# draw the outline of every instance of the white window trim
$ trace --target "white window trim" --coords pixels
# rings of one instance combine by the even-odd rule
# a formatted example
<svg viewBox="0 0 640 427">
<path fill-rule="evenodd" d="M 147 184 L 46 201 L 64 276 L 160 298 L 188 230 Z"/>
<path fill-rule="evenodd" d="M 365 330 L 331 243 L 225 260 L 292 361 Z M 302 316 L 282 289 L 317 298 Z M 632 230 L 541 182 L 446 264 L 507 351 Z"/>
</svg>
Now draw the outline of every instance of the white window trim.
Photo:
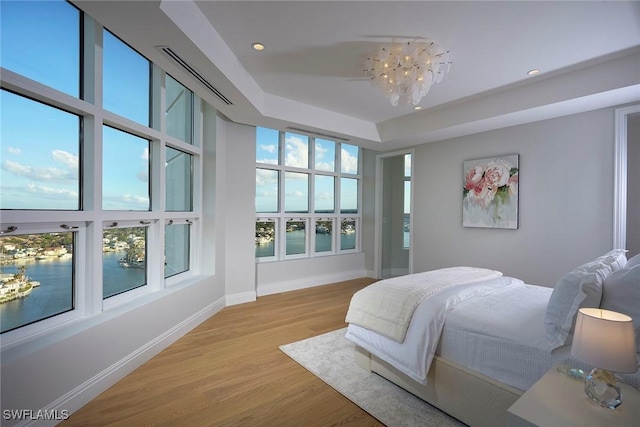
<svg viewBox="0 0 640 427">
<path fill-rule="evenodd" d="M 299 132 L 279 131 L 278 164 L 260 162 L 256 161 L 256 169 L 276 170 L 279 174 L 278 189 L 278 213 L 256 212 L 256 221 L 274 220 L 276 224 L 276 234 L 275 255 L 271 257 L 256 257 L 256 263 L 273 262 L 302 258 L 309 258 L 345 254 L 361 252 L 362 194 L 362 176 L 363 154 L 360 147 L 358 157 L 358 174 L 341 172 L 342 166 L 341 148 L 343 143 L 335 140 L 334 161 L 334 171 L 315 169 L 315 158 L 316 136 Z M 309 175 L 308 190 L 308 212 L 285 212 L 285 172 L 303 173 Z M 308 150 L 308 162 L 309 168 L 303 168 L 284 165 L 285 145 L 285 136 L 288 133 L 309 137 Z M 307 220 L 306 247 L 305 254 L 286 255 L 286 221 L 292 218 L 299 218 Z M 317 175 L 334 177 L 334 213 L 315 212 L 315 179 Z M 334 220 L 334 232 L 332 238 L 332 251 L 315 252 L 315 221 L 321 218 Z M 340 213 L 341 193 L 340 178 L 349 178 L 357 180 L 357 190 L 358 194 L 357 205 L 358 213 Z M 341 249 L 340 231 L 341 223 L 345 219 L 356 219 L 356 240 L 354 249 Z M 326 138 L 318 138 L 325 140 L 331 140 Z"/>
<path fill-rule="evenodd" d="M 194 91 L 193 98 L 192 144 L 164 134 L 165 125 L 164 114 L 165 72 L 152 62 L 152 92 L 151 127 L 147 127 L 102 108 L 102 59 L 96 52 L 102 51 L 103 26 L 83 12 L 84 32 L 79 35 L 84 41 L 83 67 L 84 99 L 79 99 L 1 67 L 0 76 L 2 88 L 17 94 L 80 116 L 83 120 L 82 172 L 83 210 L 75 211 L 23 210 L 3 210 L 0 226 L 4 229 L 11 226 L 18 226 L 17 234 L 27 230 L 57 231 L 59 224 L 71 225 L 78 234 L 74 249 L 74 310 L 35 322 L 4 333 L 0 337 L 0 348 L 4 351 L 46 336 L 48 341 L 60 339 L 75 330 L 100 321 L 107 313 L 144 305 L 164 293 L 171 293 L 176 286 L 188 286 L 201 272 L 202 241 L 201 237 L 202 199 L 202 185 L 204 102 Z M 107 125 L 150 141 L 152 160 L 150 181 L 152 205 L 150 211 L 102 211 L 102 125 Z M 104 225 L 116 222 L 121 226 L 138 221 L 149 222 L 147 246 L 148 267 L 146 285 L 106 299 L 102 298 L 102 234 Z M 165 179 L 163 164 L 166 145 L 193 155 L 192 185 L 194 210 L 187 212 L 164 211 Z M 190 240 L 191 248 L 189 270 L 164 280 L 164 268 L 155 268 L 163 257 L 164 225 L 168 219 L 192 222 Z"/>
</svg>

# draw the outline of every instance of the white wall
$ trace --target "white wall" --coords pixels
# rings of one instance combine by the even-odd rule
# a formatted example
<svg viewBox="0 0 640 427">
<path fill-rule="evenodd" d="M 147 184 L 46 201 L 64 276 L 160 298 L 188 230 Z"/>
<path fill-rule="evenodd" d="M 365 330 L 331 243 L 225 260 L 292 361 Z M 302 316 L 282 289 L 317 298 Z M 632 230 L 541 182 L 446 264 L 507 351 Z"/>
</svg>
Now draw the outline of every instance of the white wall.
<svg viewBox="0 0 640 427">
<path fill-rule="evenodd" d="M 258 280 L 257 291 L 259 296 L 266 295 L 300 289 L 348 280 L 367 276 L 364 267 L 364 252 L 346 254 L 308 258 L 304 258 L 275 262 L 266 262 L 257 264 L 257 272 Z"/>
<path fill-rule="evenodd" d="M 218 199 L 216 232 L 224 235 L 224 248 L 218 259 L 224 267 L 224 277 L 227 305 L 256 300 L 256 283 L 254 242 L 255 232 L 255 127 L 238 124 L 218 118 L 218 141 L 224 141 L 225 159 L 221 166 L 222 171 L 217 188 L 224 193 Z"/>
<path fill-rule="evenodd" d="M 494 268 L 533 284 L 553 286 L 562 275 L 574 267 L 590 260 L 612 248 L 613 200 L 614 108 L 600 110 L 544 121 L 418 146 L 415 152 L 414 180 L 414 273 L 458 264 Z M 463 162 L 467 160 L 516 153 L 520 155 L 519 230 L 462 228 L 462 196 Z"/>
</svg>

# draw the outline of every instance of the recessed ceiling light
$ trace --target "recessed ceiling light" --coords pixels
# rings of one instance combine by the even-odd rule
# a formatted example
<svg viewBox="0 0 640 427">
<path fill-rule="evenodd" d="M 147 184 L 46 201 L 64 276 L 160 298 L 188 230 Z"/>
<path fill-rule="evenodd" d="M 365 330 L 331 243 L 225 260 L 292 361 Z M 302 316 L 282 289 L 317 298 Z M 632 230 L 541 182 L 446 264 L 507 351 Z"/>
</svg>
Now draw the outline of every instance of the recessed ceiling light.
<svg viewBox="0 0 640 427">
<path fill-rule="evenodd" d="M 540 70 L 538 69 L 533 69 L 527 72 L 527 74 L 531 76 L 540 73 Z"/>
<path fill-rule="evenodd" d="M 416 110 L 420 110 L 423 108 L 420 106 L 414 106 L 413 109 Z"/>
<path fill-rule="evenodd" d="M 265 46 L 261 43 L 255 42 L 257 43 L 253 43 L 252 46 L 254 50 L 261 51 L 265 49 Z"/>
</svg>

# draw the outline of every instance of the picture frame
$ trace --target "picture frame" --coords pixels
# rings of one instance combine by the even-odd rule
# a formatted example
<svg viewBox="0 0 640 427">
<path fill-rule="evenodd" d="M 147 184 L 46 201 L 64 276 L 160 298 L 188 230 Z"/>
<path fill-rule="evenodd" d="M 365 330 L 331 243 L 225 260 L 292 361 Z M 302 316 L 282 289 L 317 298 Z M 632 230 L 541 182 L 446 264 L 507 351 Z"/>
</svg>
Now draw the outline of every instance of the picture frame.
<svg viewBox="0 0 640 427">
<path fill-rule="evenodd" d="M 500 156 L 463 161 L 463 194 L 462 207 L 463 227 L 518 229 L 519 183 L 519 154 L 509 154 Z"/>
</svg>

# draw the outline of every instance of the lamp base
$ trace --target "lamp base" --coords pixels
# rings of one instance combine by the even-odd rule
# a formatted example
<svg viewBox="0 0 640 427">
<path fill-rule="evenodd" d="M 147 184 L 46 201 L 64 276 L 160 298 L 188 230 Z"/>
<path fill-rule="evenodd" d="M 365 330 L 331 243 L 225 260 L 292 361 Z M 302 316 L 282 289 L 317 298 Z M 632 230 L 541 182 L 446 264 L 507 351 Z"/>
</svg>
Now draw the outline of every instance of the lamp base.
<svg viewBox="0 0 640 427">
<path fill-rule="evenodd" d="M 595 368 L 585 377 L 585 385 L 584 389 L 586 394 L 595 402 L 601 406 L 611 409 L 617 408 L 622 402 L 621 390 L 617 383 L 616 379 L 613 373 L 607 370 Z"/>
</svg>

